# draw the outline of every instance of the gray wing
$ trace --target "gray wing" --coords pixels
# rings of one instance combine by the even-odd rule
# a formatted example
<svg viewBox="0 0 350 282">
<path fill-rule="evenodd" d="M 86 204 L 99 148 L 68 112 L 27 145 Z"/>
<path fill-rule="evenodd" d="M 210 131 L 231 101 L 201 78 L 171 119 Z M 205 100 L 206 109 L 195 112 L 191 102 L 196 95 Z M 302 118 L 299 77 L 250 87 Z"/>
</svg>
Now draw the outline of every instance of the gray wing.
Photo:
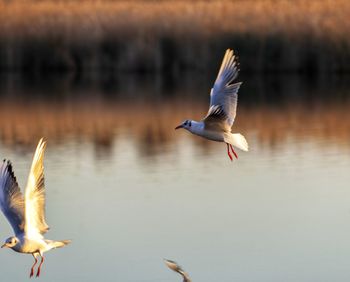
<svg viewBox="0 0 350 282">
<path fill-rule="evenodd" d="M 191 280 L 189 276 L 175 261 L 164 259 L 166 265 L 172 270 L 182 275 L 183 279 L 184 279 L 183 282 L 191 282 Z"/>
<path fill-rule="evenodd" d="M 0 169 L 0 203 L 1 209 L 4 214 L 11 225 L 13 229 L 16 236 L 24 232 L 24 200 L 13 171 L 12 164 L 8 161 L 4 160 L 2 165 Z"/>
<path fill-rule="evenodd" d="M 25 232 L 27 236 L 31 238 L 40 237 L 47 232 L 49 228 L 46 222 L 45 217 L 45 197 L 44 174 L 44 170 L 43 161 L 46 142 L 41 139 L 38 144 L 33 159 L 31 169 L 29 174 L 28 181 L 25 192 Z"/>
<path fill-rule="evenodd" d="M 230 131 L 236 115 L 237 102 L 238 98 L 238 91 L 242 82 L 232 84 L 238 75 L 239 70 L 238 67 L 238 63 L 234 54 L 232 50 L 228 49 L 225 54 L 217 77 L 213 87 L 211 90 L 210 99 L 210 107 L 206 117 L 203 120 L 206 128 L 216 128 L 218 126 L 226 131 Z"/>
</svg>

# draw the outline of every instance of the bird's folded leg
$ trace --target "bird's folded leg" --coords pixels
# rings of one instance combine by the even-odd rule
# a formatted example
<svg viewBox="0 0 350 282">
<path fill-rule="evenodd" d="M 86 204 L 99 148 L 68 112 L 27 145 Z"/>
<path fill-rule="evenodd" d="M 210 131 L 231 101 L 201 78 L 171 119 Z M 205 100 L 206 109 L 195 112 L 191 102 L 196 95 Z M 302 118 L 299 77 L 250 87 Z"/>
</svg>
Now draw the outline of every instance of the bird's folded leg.
<svg viewBox="0 0 350 282">
<path fill-rule="evenodd" d="M 40 275 L 41 267 L 44 261 L 44 257 L 40 254 L 41 257 L 41 261 L 38 268 L 36 276 L 37 277 L 41 276 Z"/>
<path fill-rule="evenodd" d="M 233 160 L 233 159 L 230 152 L 229 148 L 229 144 L 227 142 L 227 152 L 229 157 L 232 162 Z"/>
<path fill-rule="evenodd" d="M 233 148 L 233 147 L 230 143 L 229 145 L 232 151 L 236 158 L 237 159 L 238 159 L 238 155 L 237 154 Z"/>
<path fill-rule="evenodd" d="M 33 265 L 32 266 L 30 274 L 30 278 L 33 277 L 34 273 L 34 268 L 37 263 L 37 257 L 36 259 L 37 254 L 32 254 L 33 258 L 34 256 L 35 261 Z"/>
</svg>

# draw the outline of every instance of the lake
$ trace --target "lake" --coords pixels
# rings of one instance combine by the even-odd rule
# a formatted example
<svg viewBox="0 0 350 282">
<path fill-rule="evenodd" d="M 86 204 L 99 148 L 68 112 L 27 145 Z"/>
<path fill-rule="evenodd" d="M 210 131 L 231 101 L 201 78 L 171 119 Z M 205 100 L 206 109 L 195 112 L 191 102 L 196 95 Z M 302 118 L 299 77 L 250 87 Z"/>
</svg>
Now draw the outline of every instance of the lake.
<svg viewBox="0 0 350 282">
<path fill-rule="evenodd" d="M 188 272 L 193 281 L 205 282 L 260 281 L 273 282 L 348 281 L 350 277 L 348 262 L 350 258 L 350 88 L 348 77 L 299 77 L 287 75 L 260 77 L 246 75 L 239 78 L 244 81 L 239 94 L 238 113 L 233 131 L 243 133 L 251 146 L 248 153 L 237 150 L 240 159 L 230 162 L 223 144 L 208 141 L 174 128 L 185 119 L 201 119 L 208 109 L 209 91 L 215 75 L 189 73 L 169 78 L 144 75 L 113 75 L 91 74 L 83 77 L 76 75 L 25 78 L 19 75 L 0 76 L 0 157 L 11 159 L 20 187 L 24 188 L 36 145 L 41 136 L 46 138 L 45 170 L 47 198 L 47 221 L 52 229 L 45 235 L 49 239 L 73 239 L 72 245 L 48 252 L 42 270 L 41 281 L 181 281 L 181 277 L 169 270 L 163 262 L 163 258 L 175 260 Z M 33 258 L 28 255 L 20 255 L 8 249 L 0 249 L 3 281 L 27 281 Z M 0 240 L 12 236 L 12 229 L 2 214 L 0 220 Z"/>
</svg>

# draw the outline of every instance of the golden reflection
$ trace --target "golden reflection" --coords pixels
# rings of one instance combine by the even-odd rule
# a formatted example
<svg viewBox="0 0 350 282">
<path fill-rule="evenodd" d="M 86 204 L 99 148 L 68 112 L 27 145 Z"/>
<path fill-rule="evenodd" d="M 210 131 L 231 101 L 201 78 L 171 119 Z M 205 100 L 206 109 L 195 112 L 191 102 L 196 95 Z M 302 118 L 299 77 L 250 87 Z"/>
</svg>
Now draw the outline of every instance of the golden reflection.
<svg viewBox="0 0 350 282">
<path fill-rule="evenodd" d="M 45 102 L 24 103 L 20 104 L 4 100 L 0 102 L 0 131 L 2 143 L 11 146 L 18 144 L 32 146 L 42 135 L 50 140 L 50 144 L 58 143 L 71 138 L 93 142 L 98 152 L 108 154 L 112 147 L 114 140 L 118 140 L 119 136 L 126 136 L 138 144 L 139 148 L 144 155 L 152 155 L 166 151 L 173 143 L 184 137 L 184 133 L 175 133 L 174 129 L 177 124 L 187 117 L 193 117 L 198 120 L 205 115 L 207 105 L 204 101 L 199 103 L 189 100 L 181 100 L 174 99 L 153 104 L 145 102 L 134 103 L 117 101 L 109 102 L 89 102 L 55 103 Z M 260 145 L 272 147 L 284 142 L 291 138 L 298 141 L 328 141 L 324 144 L 348 146 L 350 139 L 350 103 L 333 103 L 325 102 L 313 103 L 295 102 L 293 103 L 283 103 L 277 106 L 257 105 L 248 107 L 240 104 L 234 131 L 244 133 L 248 139 L 255 137 Z M 190 139 L 205 150 L 210 148 L 211 144 L 199 138 Z"/>
</svg>

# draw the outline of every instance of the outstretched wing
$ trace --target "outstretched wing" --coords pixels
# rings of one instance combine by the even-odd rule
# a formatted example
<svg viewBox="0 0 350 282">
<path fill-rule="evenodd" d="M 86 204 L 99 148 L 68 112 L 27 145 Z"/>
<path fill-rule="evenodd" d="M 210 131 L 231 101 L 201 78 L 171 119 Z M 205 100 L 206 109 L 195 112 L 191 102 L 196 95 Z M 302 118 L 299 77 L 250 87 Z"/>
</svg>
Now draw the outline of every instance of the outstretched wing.
<svg viewBox="0 0 350 282">
<path fill-rule="evenodd" d="M 44 170 L 43 161 L 46 142 L 40 139 L 33 159 L 31 169 L 29 174 L 27 186 L 25 192 L 25 232 L 28 237 L 34 237 L 38 236 L 41 237 L 49 228 L 45 220 L 45 197 L 44 174 Z"/>
<path fill-rule="evenodd" d="M 228 49 L 225 54 L 217 77 L 213 87 L 211 90 L 210 107 L 206 117 L 203 120 L 206 128 L 218 129 L 218 125 L 221 130 L 230 131 L 236 115 L 237 102 L 238 98 L 238 91 L 242 83 L 240 82 L 232 84 L 238 75 L 239 70 L 237 60 L 232 50 Z"/>
<path fill-rule="evenodd" d="M 191 282 L 191 280 L 189 276 L 175 261 L 164 259 L 166 265 L 172 270 L 182 275 L 183 279 L 184 279 L 183 282 Z"/>
<path fill-rule="evenodd" d="M 8 161 L 4 160 L 2 165 L 0 169 L 0 205 L 1 209 L 12 227 L 16 236 L 21 235 L 24 231 L 24 200 L 13 171 L 12 164 Z"/>
</svg>

